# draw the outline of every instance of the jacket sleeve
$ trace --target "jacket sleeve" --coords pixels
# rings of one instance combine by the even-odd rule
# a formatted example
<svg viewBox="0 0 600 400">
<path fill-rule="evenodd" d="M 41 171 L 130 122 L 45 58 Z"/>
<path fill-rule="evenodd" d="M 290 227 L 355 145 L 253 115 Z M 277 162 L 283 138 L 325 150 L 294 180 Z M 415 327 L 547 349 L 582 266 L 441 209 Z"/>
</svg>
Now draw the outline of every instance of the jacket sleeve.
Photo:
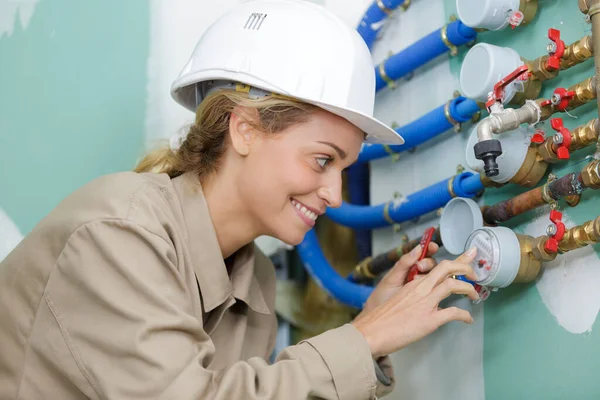
<svg viewBox="0 0 600 400">
<path fill-rule="evenodd" d="M 94 221 L 80 228 L 72 235 L 62 253 L 50 278 L 45 295 L 45 303 L 56 320 L 71 356 L 79 368 L 80 376 L 70 378 L 76 387 L 92 387 L 96 398 L 107 399 L 274 399 L 302 399 L 314 397 L 329 399 L 370 399 L 375 397 L 376 381 L 372 358 L 366 340 L 352 325 L 345 325 L 285 349 L 271 366 L 259 357 L 238 362 L 223 370 L 210 370 L 209 365 L 214 354 L 214 345 L 191 309 L 188 294 L 177 267 L 176 251 L 171 241 L 127 220 Z"/>
</svg>

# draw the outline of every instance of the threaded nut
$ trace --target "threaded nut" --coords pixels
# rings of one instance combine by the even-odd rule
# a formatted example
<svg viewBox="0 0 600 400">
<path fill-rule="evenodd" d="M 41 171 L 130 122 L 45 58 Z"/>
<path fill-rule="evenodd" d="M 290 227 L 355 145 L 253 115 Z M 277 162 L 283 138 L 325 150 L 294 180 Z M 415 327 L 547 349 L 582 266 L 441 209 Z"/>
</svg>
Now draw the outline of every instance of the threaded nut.
<svg viewBox="0 0 600 400">
<path fill-rule="evenodd" d="M 587 165 L 581 173 L 581 177 L 584 184 L 587 188 L 596 189 L 600 189 L 600 161 L 596 160 Z"/>
</svg>

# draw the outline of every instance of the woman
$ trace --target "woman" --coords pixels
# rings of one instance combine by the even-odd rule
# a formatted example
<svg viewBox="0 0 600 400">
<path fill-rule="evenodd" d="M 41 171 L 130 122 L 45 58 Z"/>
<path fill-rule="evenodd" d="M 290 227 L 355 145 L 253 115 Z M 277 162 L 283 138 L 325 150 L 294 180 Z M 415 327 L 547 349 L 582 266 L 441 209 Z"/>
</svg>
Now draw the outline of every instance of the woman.
<svg viewBox="0 0 600 400">
<path fill-rule="evenodd" d="M 341 173 L 356 160 L 363 140 L 402 144 L 402 139 L 392 130 L 372 118 L 374 83 L 370 55 L 359 36 L 322 8 L 304 2 L 263 0 L 243 4 L 213 24 L 198 43 L 190 60 L 171 89 L 176 100 L 196 113 L 196 120 L 185 136 L 172 141 L 172 148 L 159 150 L 143 159 L 135 171 L 101 177 L 69 196 L 22 241 L 0 266 L 0 398 L 103 399 L 220 399 L 291 398 L 367 399 L 390 390 L 377 383 L 373 362 L 419 339 L 452 319 L 472 323 L 471 315 L 461 309 L 437 309 L 440 301 L 454 292 L 478 298 L 471 285 L 448 277 L 459 274 L 475 278 L 469 264 L 474 254 L 466 254 L 454 262 L 435 263 L 430 257 L 420 263 L 421 272 L 432 271 L 403 287 L 407 271 L 420 255 L 419 248 L 402 258 L 375 290 L 359 316 L 351 323 L 285 349 L 271 366 L 265 362 L 273 348 L 276 328 L 273 267 L 252 243 L 259 235 L 271 235 L 296 246 L 326 208 L 341 204 Z M 427 251 L 430 256 L 438 249 L 432 244 Z"/>
</svg>

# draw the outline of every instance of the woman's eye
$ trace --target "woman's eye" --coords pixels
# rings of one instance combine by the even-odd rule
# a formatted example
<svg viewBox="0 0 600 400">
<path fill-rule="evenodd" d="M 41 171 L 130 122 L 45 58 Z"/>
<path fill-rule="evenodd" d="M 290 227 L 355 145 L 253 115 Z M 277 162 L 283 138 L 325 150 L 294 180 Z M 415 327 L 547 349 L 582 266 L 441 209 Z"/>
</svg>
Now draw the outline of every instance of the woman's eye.
<svg viewBox="0 0 600 400">
<path fill-rule="evenodd" d="M 330 158 L 317 158 L 317 162 L 321 168 L 324 168 L 334 159 Z"/>
</svg>

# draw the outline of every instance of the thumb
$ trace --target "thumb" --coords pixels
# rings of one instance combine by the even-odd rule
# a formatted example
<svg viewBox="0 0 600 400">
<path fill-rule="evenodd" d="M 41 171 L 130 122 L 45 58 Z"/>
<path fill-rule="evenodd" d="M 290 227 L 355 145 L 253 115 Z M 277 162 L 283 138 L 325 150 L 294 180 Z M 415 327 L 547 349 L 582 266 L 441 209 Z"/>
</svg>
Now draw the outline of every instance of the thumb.
<svg viewBox="0 0 600 400">
<path fill-rule="evenodd" d="M 421 248 L 421 245 L 418 245 L 414 248 L 408 253 L 402 257 L 401 261 L 405 266 L 409 267 L 416 263 L 421 255 L 422 252 L 427 250 Z"/>
<path fill-rule="evenodd" d="M 477 254 L 477 249 L 476 247 L 472 247 L 466 251 L 462 254 L 455 260 L 458 262 L 469 263 L 473 261 L 475 258 Z"/>
</svg>

